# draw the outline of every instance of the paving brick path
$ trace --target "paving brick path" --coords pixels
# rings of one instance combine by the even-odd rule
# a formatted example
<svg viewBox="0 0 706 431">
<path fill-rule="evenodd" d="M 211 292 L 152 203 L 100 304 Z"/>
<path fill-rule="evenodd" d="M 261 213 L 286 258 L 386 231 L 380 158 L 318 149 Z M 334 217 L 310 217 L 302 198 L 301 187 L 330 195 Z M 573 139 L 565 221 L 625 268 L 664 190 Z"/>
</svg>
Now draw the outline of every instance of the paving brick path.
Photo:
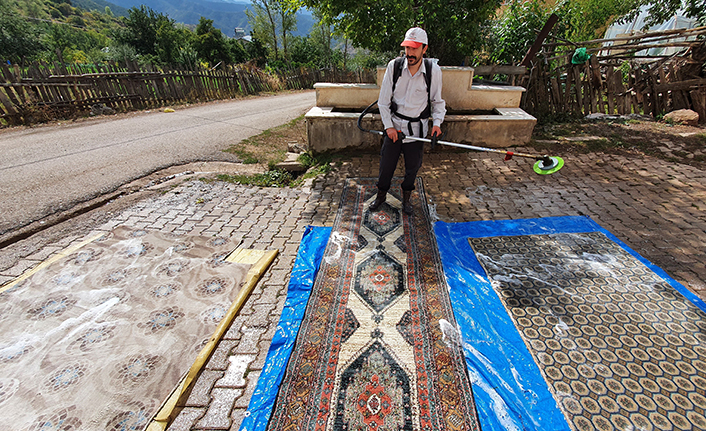
<svg viewBox="0 0 706 431">
<path fill-rule="evenodd" d="M 432 212 L 440 221 L 455 222 L 574 215 L 587 215 L 645 257 L 702 297 L 706 299 L 706 172 L 682 165 L 672 165 L 653 158 L 627 158 L 595 154 L 565 157 L 566 165 L 558 174 L 541 176 L 532 173 L 532 160 L 521 159 L 504 162 L 500 156 L 484 153 L 442 153 L 426 154 L 421 172 Z M 375 177 L 377 173 L 377 154 L 364 154 L 338 160 L 335 171 L 315 181 L 313 185 L 290 189 L 261 188 L 195 180 L 185 183 L 158 197 L 145 200 L 122 212 L 95 231 L 105 231 L 121 225 L 164 231 L 208 235 L 228 235 L 241 241 L 241 247 L 260 249 L 279 249 L 280 254 L 253 292 L 205 368 L 188 400 L 188 405 L 171 425 L 170 430 L 238 430 L 261 370 L 284 303 L 289 275 L 306 225 L 332 226 L 345 177 Z M 87 232 L 81 236 L 66 238 L 0 272 L 0 281 L 19 274 L 59 250 L 95 232 Z"/>
</svg>

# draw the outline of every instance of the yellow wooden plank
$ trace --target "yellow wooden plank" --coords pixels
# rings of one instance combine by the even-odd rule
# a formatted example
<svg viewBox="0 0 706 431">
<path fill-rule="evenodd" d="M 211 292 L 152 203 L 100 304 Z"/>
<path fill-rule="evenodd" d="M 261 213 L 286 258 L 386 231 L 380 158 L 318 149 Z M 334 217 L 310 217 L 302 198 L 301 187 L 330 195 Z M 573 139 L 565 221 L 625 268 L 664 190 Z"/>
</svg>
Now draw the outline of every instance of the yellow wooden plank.
<svg viewBox="0 0 706 431">
<path fill-rule="evenodd" d="M 243 249 L 239 248 L 230 254 L 225 260 L 229 262 L 237 263 L 250 264 L 255 264 L 268 252 L 265 250 Z"/>
<path fill-rule="evenodd" d="M 165 430 L 178 413 L 178 408 L 183 407 L 198 376 L 215 349 L 217 344 L 225 333 L 249 296 L 256 284 L 278 254 L 278 250 L 267 251 L 259 250 L 237 249 L 225 260 L 232 261 L 242 259 L 241 263 L 249 262 L 256 259 L 248 272 L 246 280 L 237 297 L 207 343 L 202 349 L 180 386 L 179 393 L 175 401 L 172 400 L 174 393 L 163 406 L 153 419 L 148 430 L 152 431 Z"/>
</svg>

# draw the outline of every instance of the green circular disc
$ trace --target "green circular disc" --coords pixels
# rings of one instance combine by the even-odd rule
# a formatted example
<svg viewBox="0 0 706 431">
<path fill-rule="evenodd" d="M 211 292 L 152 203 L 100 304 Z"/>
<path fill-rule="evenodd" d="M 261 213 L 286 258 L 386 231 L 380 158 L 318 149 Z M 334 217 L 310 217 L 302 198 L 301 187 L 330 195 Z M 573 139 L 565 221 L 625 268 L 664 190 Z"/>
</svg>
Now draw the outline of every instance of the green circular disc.
<svg viewBox="0 0 706 431">
<path fill-rule="evenodd" d="M 548 169 L 543 168 L 542 160 L 537 160 L 532 169 L 538 174 L 543 175 L 548 175 L 556 172 L 562 168 L 564 164 L 564 160 L 559 157 L 549 157 L 553 161 L 552 165 Z"/>
</svg>

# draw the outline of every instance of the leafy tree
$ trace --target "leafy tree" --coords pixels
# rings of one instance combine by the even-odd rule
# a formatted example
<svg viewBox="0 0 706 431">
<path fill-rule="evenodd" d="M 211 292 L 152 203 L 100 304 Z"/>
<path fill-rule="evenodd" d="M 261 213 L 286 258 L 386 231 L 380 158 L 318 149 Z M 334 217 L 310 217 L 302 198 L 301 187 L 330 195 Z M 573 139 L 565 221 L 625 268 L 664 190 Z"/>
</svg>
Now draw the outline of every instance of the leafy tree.
<svg viewBox="0 0 706 431">
<path fill-rule="evenodd" d="M 604 35 L 608 27 L 621 17 L 629 13 L 635 5 L 634 1 L 616 0 L 563 0 L 556 5 L 554 9 L 561 19 L 553 32 L 570 41 L 585 41 L 600 38 Z"/>
<path fill-rule="evenodd" d="M 562 0 L 555 4 L 544 0 L 511 0 L 502 11 L 498 19 L 493 22 L 486 33 L 488 58 L 488 62 L 509 64 L 519 62 L 532 44 L 551 13 L 557 13 L 559 20 L 552 29 L 552 34 L 566 40 L 575 42 L 591 40 L 602 37 L 608 27 L 631 12 L 636 5 L 635 1 L 613 0 Z"/>
<path fill-rule="evenodd" d="M 44 47 L 40 39 L 40 35 L 38 28 L 28 23 L 28 21 L 16 13 L 4 2 L 0 2 L 0 59 L 18 63 L 24 59 L 32 61 Z"/>
<path fill-rule="evenodd" d="M 282 43 L 283 55 L 285 59 L 289 58 L 288 46 L 291 33 L 297 29 L 296 9 L 291 9 L 281 2 L 277 3 L 277 4 L 277 9 L 279 16 L 280 39 Z"/>
<path fill-rule="evenodd" d="M 307 6 L 320 12 L 325 22 L 332 23 L 338 32 L 352 41 L 354 45 L 372 50 L 400 52 L 400 44 L 407 29 L 413 26 L 420 26 L 429 33 L 429 55 L 438 57 L 441 64 L 452 65 L 460 64 L 466 56 L 482 45 L 482 26 L 490 19 L 501 4 L 501 0 L 386 0 L 368 1 L 361 3 L 348 0 L 289 0 L 301 1 Z"/>
<path fill-rule="evenodd" d="M 47 59 L 51 59 L 62 60 L 67 62 L 84 63 L 88 61 L 86 53 L 98 47 L 105 47 L 110 43 L 106 36 L 92 30 L 87 30 L 76 28 L 66 24 L 53 23 L 47 25 L 44 36 L 44 40 L 47 51 L 42 55 Z M 60 52 L 60 57 L 56 54 Z"/>
<path fill-rule="evenodd" d="M 537 33 L 543 26 L 551 12 L 541 1 L 535 0 L 526 1 L 520 0 L 511 0 L 499 18 L 492 23 L 487 34 L 488 64 L 510 64 L 519 62 L 534 41 Z"/>
<path fill-rule="evenodd" d="M 196 38 L 194 42 L 195 49 L 199 54 L 200 58 L 207 61 L 212 64 L 217 64 L 218 62 L 229 63 L 231 60 L 229 47 L 221 31 L 213 26 L 213 20 L 208 19 L 201 17 L 196 29 Z"/>
<path fill-rule="evenodd" d="M 322 45 L 315 43 L 311 35 L 304 37 L 300 36 L 293 39 L 290 54 L 291 52 L 291 63 L 295 66 L 320 67 L 325 67 L 326 65 L 324 61 L 325 55 L 322 51 Z"/>
<path fill-rule="evenodd" d="M 246 49 L 244 41 L 230 38 L 232 39 L 226 39 L 230 49 L 230 56 L 233 63 L 242 63 L 248 61 L 250 58 Z"/>
<path fill-rule="evenodd" d="M 105 50 L 106 55 L 106 59 L 119 62 L 135 61 L 138 59 L 138 55 L 134 47 L 130 45 L 124 44 L 115 44 L 110 46 Z"/>
<path fill-rule="evenodd" d="M 630 12 L 623 18 L 627 20 L 633 19 L 638 15 L 640 6 L 648 6 L 649 14 L 645 24 L 649 27 L 666 21 L 675 15 L 681 8 L 687 17 L 697 19 L 699 25 L 706 25 L 706 0 L 633 0 Z"/>
<path fill-rule="evenodd" d="M 267 47 L 251 31 L 252 41 L 248 43 L 245 47 L 247 54 L 248 59 L 255 62 L 258 67 L 262 67 L 266 64 L 267 58 Z"/>
<path fill-rule="evenodd" d="M 138 54 L 156 54 L 155 50 L 157 39 L 156 33 L 157 23 L 161 16 L 149 7 L 142 5 L 139 9 L 134 7 L 129 10 L 129 15 L 123 18 L 123 22 L 125 26 L 124 30 L 116 32 L 115 38 L 118 43 L 129 45 L 133 47 Z"/>
<path fill-rule="evenodd" d="M 252 28 L 252 35 L 273 51 L 273 59 L 279 59 L 279 47 L 277 35 L 277 30 L 278 26 L 277 19 L 277 13 L 275 0 L 253 0 L 252 4 L 254 11 L 246 10 L 248 21 Z"/>
<path fill-rule="evenodd" d="M 130 45 L 140 55 L 163 64 L 171 64 L 177 62 L 179 50 L 188 44 L 189 33 L 177 27 L 175 21 L 167 16 L 156 12 L 143 4 L 139 9 L 134 7 L 129 10 L 128 16 L 121 19 L 126 27 L 115 32 L 114 37 L 118 45 Z"/>
</svg>

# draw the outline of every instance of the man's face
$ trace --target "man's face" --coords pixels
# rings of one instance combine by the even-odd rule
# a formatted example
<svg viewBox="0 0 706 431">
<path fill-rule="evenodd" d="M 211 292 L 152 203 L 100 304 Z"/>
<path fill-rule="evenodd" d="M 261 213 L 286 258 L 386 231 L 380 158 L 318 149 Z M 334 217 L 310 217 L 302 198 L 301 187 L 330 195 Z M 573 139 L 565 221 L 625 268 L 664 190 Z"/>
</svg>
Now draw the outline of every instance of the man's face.
<svg viewBox="0 0 706 431">
<path fill-rule="evenodd" d="M 428 47 L 424 45 L 419 46 L 421 47 L 416 48 L 405 46 L 405 55 L 408 61 L 408 66 L 415 66 L 423 57 L 423 55 L 426 51 Z"/>
</svg>

